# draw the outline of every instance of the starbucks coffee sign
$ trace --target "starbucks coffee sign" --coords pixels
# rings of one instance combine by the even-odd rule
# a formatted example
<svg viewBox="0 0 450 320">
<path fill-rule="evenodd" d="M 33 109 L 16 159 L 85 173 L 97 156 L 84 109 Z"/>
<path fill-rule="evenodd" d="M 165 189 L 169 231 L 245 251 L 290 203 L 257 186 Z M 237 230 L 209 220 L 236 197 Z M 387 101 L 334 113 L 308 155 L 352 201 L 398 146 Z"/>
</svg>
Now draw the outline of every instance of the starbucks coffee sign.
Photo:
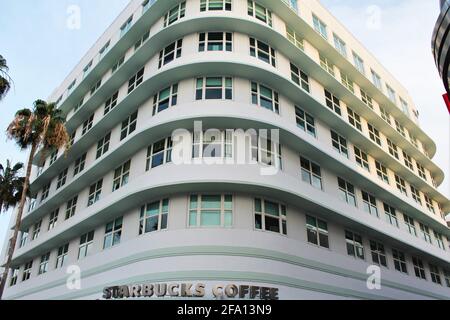
<svg viewBox="0 0 450 320">
<path fill-rule="evenodd" d="M 161 283 L 159 284 L 142 284 L 115 286 L 104 288 L 103 293 L 103 298 L 108 300 L 111 299 L 149 298 L 164 298 L 168 297 L 181 298 L 204 298 L 208 291 L 211 293 L 213 298 L 220 299 L 238 299 L 261 300 L 279 300 L 279 288 L 273 288 L 248 285 L 239 285 L 231 284 L 225 285 L 221 284 L 215 285 L 209 288 L 203 283 L 191 284 L 193 283 Z"/>
</svg>

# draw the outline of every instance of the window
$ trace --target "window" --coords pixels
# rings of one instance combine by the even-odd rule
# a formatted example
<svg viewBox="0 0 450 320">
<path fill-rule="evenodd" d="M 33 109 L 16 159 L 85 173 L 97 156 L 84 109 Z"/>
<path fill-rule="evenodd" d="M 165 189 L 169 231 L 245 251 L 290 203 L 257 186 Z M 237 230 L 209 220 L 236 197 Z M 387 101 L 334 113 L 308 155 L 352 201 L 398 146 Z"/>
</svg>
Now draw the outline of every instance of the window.
<svg viewBox="0 0 450 320">
<path fill-rule="evenodd" d="M 390 184 L 389 176 L 388 176 L 386 167 L 382 165 L 382 164 L 377 161 L 375 161 L 377 174 L 379 178 L 383 181 L 388 184 Z"/>
<path fill-rule="evenodd" d="M 38 238 L 40 234 L 42 222 L 42 219 L 40 220 L 36 223 L 34 224 L 33 229 L 32 237 L 31 239 L 32 241 Z"/>
<path fill-rule="evenodd" d="M 344 86 L 351 92 L 354 93 L 354 84 L 350 77 L 346 74 L 342 72 L 341 73 L 341 81 Z"/>
<path fill-rule="evenodd" d="M 38 274 L 40 275 L 48 272 L 48 265 L 50 256 L 50 252 L 47 253 L 41 256 L 41 258 L 39 266 Z"/>
<path fill-rule="evenodd" d="M 377 206 L 377 202 L 376 198 L 372 195 L 364 191 L 362 191 L 363 207 L 365 211 L 374 216 L 379 217 L 378 209 Z"/>
<path fill-rule="evenodd" d="M 386 84 L 386 86 L 388 97 L 393 103 L 394 103 L 398 102 L 396 101 L 396 93 L 390 86 Z"/>
<path fill-rule="evenodd" d="M 403 156 L 405 164 L 410 170 L 414 171 L 414 167 L 412 158 L 404 151 L 403 152 Z"/>
<path fill-rule="evenodd" d="M 230 77 L 207 77 L 203 78 L 197 78 L 196 85 L 196 100 L 232 100 L 233 96 L 233 79 Z"/>
<path fill-rule="evenodd" d="M 420 232 L 422 239 L 431 244 L 432 244 L 432 240 L 429 228 L 425 225 L 424 224 L 419 222 Z"/>
<path fill-rule="evenodd" d="M 232 158 L 233 131 L 223 132 L 219 130 L 210 129 L 204 132 L 194 132 L 192 136 L 193 136 L 193 144 L 192 155 L 193 159 L 202 158 Z M 162 155 L 158 156 L 161 157 Z"/>
<path fill-rule="evenodd" d="M 357 203 L 355 194 L 355 190 L 354 186 L 350 183 L 341 178 L 338 178 L 339 194 L 340 198 L 344 201 L 351 205 L 356 207 Z"/>
<path fill-rule="evenodd" d="M 25 230 L 27 231 L 22 231 L 21 234 L 21 236 L 19 244 L 19 248 L 20 248 L 24 247 L 27 242 L 29 233 L 29 229 Z"/>
<path fill-rule="evenodd" d="M 361 118 L 359 114 L 355 113 L 352 109 L 348 108 L 347 107 L 349 121 L 351 125 L 357 129 L 362 132 L 362 127 Z"/>
<path fill-rule="evenodd" d="M 409 112 L 409 107 L 406 101 L 401 98 L 400 99 L 402 110 L 409 118 L 410 113 Z"/>
<path fill-rule="evenodd" d="M 332 143 L 334 149 L 341 154 L 348 158 L 348 153 L 347 140 L 335 132 L 333 131 L 331 131 Z"/>
<path fill-rule="evenodd" d="M 368 157 L 368 155 L 360 149 L 358 147 L 354 146 L 355 159 L 358 165 L 362 167 L 364 169 L 370 172 L 370 167 Z"/>
<path fill-rule="evenodd" d="M 380 90 L 382 90 L 382 85 L 381 78 L 375 71 L 371 70 L 372 77 L 372 81 L 375 86 Z"/>
<path fill-rule="evenodd" d="M 256 18 L 261 21 L 262 21 L 272 27 L 272 12 L 267 9 L 254 1 L 249 0 L 248 3 L 248 15 L 249 15 Z"/>
<path fill-rule="evenodd" d="M 157 1 L 155 0 L 145 0 L 142 4 L 143 10 L 143 14 Z"/>
<path fill-rule="evenodd" d="M 416 257 L 412 257 L 413 264 L 416 277 L 426 280 L 426 275 L 424 265 L 422 260 Z"/>
<path fill-rule="evenodd" d="M 87 76 L 88 75 L 93 64 L 93 63 L 92 59 L 85 67 L 83 70 L 83 78 Z"/>
<path fill-rule="evenodd" d="M 382 119 L 390 125 L 392 126 L 391 115 L 382 107 L 380 107 L 380 111 Z"/>
<path fill-rule="evenodd" d="M 347 250 L 348 255 L 364 260 L 365 258 L 364 251 L 364 247 L 362 241 L 362 237 L 359 235 L 349 231 L 345 231 L 346 242 Z"/>
<path fill-rule="evenodd" d="M 397 145 L 396 145 L 389 139 L 387 139 L 387 141 L 389 152 L 392 156 L 399 160 L 399 156 L 398 149 Z"/>
<path fill-rule="evenodd" d="M 376 143 L 380 146 L 382 146 L 381 141 L 380 134 L 379 130 L 374 127 L 370 124 L 368 122 L 369 135 L 370 139 Z"/>
<path fill-rule="evenodd" d="M 167 225 L 169 209 L 169 202 L 168 198 L 163 200 L 154 202 L 146 205 L 141 208 L 140 220 L 139 235 L 143 234 L 167 229 Z"/>
<path fill-rule="evenodd" d="M 172 155 L 172 151 L 173 143 L 171 137 L 161 140 L 155 143 L 148 147 L 146 165 L 146 171 L 171 162 Z"/>
<path fill-rule="evenodd" d="M 66 205 L 66 213 L 65 220 L 67 220 L 74 216 L 76 211 L 77 202 L 78 198 L 78 196 L 75 196 L 75 197 L 69 200 Z"/>
<path fill-rule="evenodd" d="M 422 201 L 420 196 L 420 192 L 412 185 L 410 185 L 411 193 L 413 200 L 417 203 L 421 205 L 422 205 Z"/>
<path fill-rule="evenodd" d="M 190 195 L 190 201 L 189 214 L 188 218 L 189 223 L 189 227 L 232 227 L 233 223 L 233 199 L 231 195 Z"/>
<path fill-rule="evenodd" d="M 139 49 L 143 44 L 144 43 L 148 40 L 150 35 L 150 31 L 146 31 L 140 39 L 139 37 L 139 40 L 135 43 L 134 48 L 135 51 Z"/>
<path fill-rule="evenodd" d="M 381 266 L 387 267 L 387 261 L 385 249 L 384 245 L 378 242 L 374 241 L 370 241 L 370 245 L 372 258 L 373 263 L 374 263 Z"/>
<path fill-rule="evenodd" d="M 279 97 L 278 93 L 267 87 L 262 85 L 255 82 L 251 82 L 252 94 L 252 103 L 254 104 L 270 110 L 278 114 L 280 113 L 279 104 Z"/>
<path fill-rule="evenodd" d="M 113 65 L 111 73 L 113 74 L 114 73 L 121 67 L 125 60 L 125 56 L 123 56 Z"/>
<path fill-rule="evenodd" d="M 111 222 L 106 225 L 104 239 L 103 245 L 103 249 L 107 249 L 112 247 L 120 243 L 122 231 L 123 218 L 121 217 L 120 217 Z"/>
<path fill-rule="evenodd" d="M 10 287 L 15 286 L 17 283 L 18 278 L 19 274 L 19 269 L 12 269 L 11 272 L 10 283 Z"/>
<path fill-rule="evenodd" d="M 402 136 L 406 138 L 406 135 L 404 126 L 401 125 L 398 121 L 399 120 L 395 120 L 396 128 L 396 129 Z"/>
<path fill-rule="evenodd" d="M 385 203 L 384 204 L 384 208 L 386 219 L 387 222 L 394 226 L 398 228 L 399 226 L 395 208 L 392 207 Z"/>
<path fill-rule="evenodd" d="M 41 200 L 40 201 L 41 203 L 48 198 L 51 185 L 52 184 L 46 184 L 48 185 L 44 186 L 41 196 Z"/>
<path fill-rule="evenodd" d="M 303 157 L 300 157 L 301 163 L 301 169 L 302 181 L 306 182 L 307 183 L 320 190 L 322 190 L 322 181 L 321 170 L 320 166 Z"/>
<path fill-rule="evenodd" d="M 131 27 L 132 26 L 133 16 L 130 16 L 125 23 L 121 26 L 120 31 L 120 37 L 121 37 L 126 34 Z"/>
<path fill-rule="evenodd" d="M 406 260 L 405 255 L 404 253 L 395 249 L 392 249 L 394 264 L 396 270 L 406 274 L 408 273 L 407 270 Z"/>
<path fill-rule="evenodd" d="M 26 281 L 30 279 L 32 270 L 33 262 L 32 260 L 30 261 L 24 265 L 24 269 L 22 277 L 22 282 Z"/>
<path fill-rule="evenodd" d="M 258 149 L 258 159 L 259 163 L 268 166 L 274 167 L 280 169 L 282 169 L 282 167 L 281 144 L 272 141 L 266 137 L 260 136 L 256 143 L 252 138 L 252 151 L 254 152 Z"/>
<path fill-rule="evenodd" d="M 174 85 L 164 89 L 154 96 L 153 107 L 153 115 L 157 115 L 156 114 L 165 110 L 171 106 L 173 106 L 177 104 L 178 92 L 178 84 L 174 84 Z"/>
<path fill-rule="evenodd" d="M 55 228 L 57 224 L 58 220 L 59 212 L 59 208 L 50 213 L 49 221 L 48 230 L 49 231 Z"/>
<path fill-rule="evenodd" d="M 429 264 L 431 278 L 433 283 L 435 283 L 441 285 L 442 285 L 442 283 L 439 268 L 436 266 L 432 264 Z"/>
<path fill-rule="evenodd" d="M 399 191 L 403 194 L 407 196 L 408 196 L 407 190 L 406 188 L 406 184 L 404 179 L 397 175 L 395 175 L 396 186 Z"/>
<path fill-rule="evenodd" d="M 73 110 L 74 114 L 75 113 L 80 109 L 84 102 L 84 98 L 82 98 L 81 101 L 78 102 L 75 106 Z"/>
<path fill-rule="evenodd" d="M 100 198 L 100 197 L 102 189 L 103 179 L 102 179 L 90 186 L 88 202 L 87 206 L 89 207 L 90 206 L 94 204 L 101 199 Z"/>
<path fill-rule="evenodd" d="M 74 172 L 73 176 L 75 177 L 78 174 L 84 170 L 85 166 L 86 158 L 87 154 L 85 153 L 75 161 Z"/>
<path fill-rule="evenodd" d="M 405 224 L 407 228 L 407 231 L 412 235 L 416 237 L 417 237 L 417 232 L 414 219 L 405 214 L 403 214 Z"/>
<path fill-rule="evenodd" d="M 292 63 L 290 64 L 291 72 L 291 78 L 297 85 L 301 86 L 304 91 L 310 92 L 309 78 L 307 74 L 305 73 L 295 65 Z"/>
<path fill-rule="evenodd" d="M 160 68 L 176 59 L 181 57 L 182 51 L 183 38 L 178 40 L 172 43 L 160 51 L 158 68 Z"/>
<path fill-rule="evenodd" d="M 445 284 L 446 282 L 447 287 L 449 287 L 450 289 L 450 271 L 448 270 L 444 270 Z"/>
<path fill-rule="evenodd" d="M 433 202 L 431 198 L 424 194 L 426 206 L 428 210 L 434 214 L 436 214 L 436 212 L 434 208 Z"/>
<path fill-rule="evenodd" d="M 334 111 L 336 113 L 341 116 L 342 114 L 341 110 L 340 101 L 337 97 L 332 94 L 327 90 L 325 88 L 325 98 L 327 107 Z"/>
<path fill-rule="evenodd" d="M 314 137 L 316 137 L 316 133 L 315 120 L 312 116 L 299 107 L 295 106 L 296 114 L 296 120 L 297 126 Z"/>
<path fill-rule="evenodd" d="M 224 51 L 231 52 L 233 49 L 233 34 L 226 32 L 209 32 L 205 33 L 199 33 L 199 52 L 210 51 Z"/>
<path fill-rule="evenodd" d="M 166 27 L 172 24 L 178 20 L 183 18 L 184 17 L 185 17 L 186 6 L 186 2 L 184 0 L 183 2 L 179 4 L 174 7 L 168 12 L 166 14 L 164 18 L 164 27 Z"/>
<path fill-rule="evenodd" d="M 293 29 L 286 25 L 286 31 L 288 40 L 301 50 L 303 51 L 304 49 L 304 41 Z"/>
<path fill-rule="evenodd" d="M 325 248 L 329 248 L 329 236 L 327 222 L 307 215 L 306 219 L 307 239 L 309 243 Z"/>
<path fill-rule="evenodd" d="M 49 166 L 51 166 L 57 159 L 58 154 L 58 150 L 55 150 L 50 156 Z"/>
<path fill-rule="evenodd" d="M 56 265 L 55 267 L 56 269 L 61 268 L 63 267 L 67 259 L 68 251 L 69 247 L 69 243 L 66 244 L 58 248 L 58 253 L 56 261 Z"/>
<path fill-rule="evenodd" d="M 298 5 L 297 0 L 282 0 L 285 4 L 289 6 L 291 9 L 297 13 L 298 13 Z"/>
<path fill-rule="evenodd" d="M 36 196 L 32 197 L 29 200 L 28 208 L 28 212 L 32 212 L 30 211 L 34 210 L 37 200 L 36 201 Z"/>
<path fill-rule="evenodd" d="M 320 58 L 320 63 L 321 67 L 327 71 L 330 74 L 334 77 L 335 76 L 334 65 L 330 62 L 328 58 L 325 57 L 321 54 L 320 53 L 319 60 Z"/>
<path fill-rule="evenodd" d="M 94 232 L 95 231 L 92 231 L 85 234 L 80 237 L 80 242 L 78 255 L 78 259 L 81 259 L 87 257 L 91 252 L 93 246 Z"/>
<path fill-rule="evenodd" d="M 111 136 L 111 132 L 110 132 L 99 141 L 98 140 L 97 148 L 96 159 L 98 159 L 103 156 L 107 151 L 108 153 L 110 142 Z"/>
<path fill-rule="evenodd" d="M 425 168 L 420 164 L 416 161 L 416 166 L 418 170 L 419 176 L 426 181 L 427 180 Z"/>
<path fill-rule="evenodd" d="M 72 92 L 75 87 L 77 80 L 75 80 L 77 79 L 73 80 L 73 82 L 69 85 L 67 89 L 68 93 L 68 95 Z"/>
<path fill-rule="evenodd" d="M 106 100 L 104 108 L 104 115 L 108 114 L 113 108 L 117 105 L 118 95 L 119 92 L 117 90 L 111 97 Z"/>
<path fill-rule="evenodd" d="M 364 62 L 361 57 L 354 52 L 353 53 L 354 62 L 355 66 L 360 73 L 365 74 L 365 69 Z"/>
<path fill-rule="evenodd" d="M 264 230 L 282 234 L 287 236 L 287 220 L 286 218 L 287 214 L 286 210 L 286 206 L 282 205 L 278 203 L 262 199 L 255 199 L 254 205 L 255 207 L 255 228 L 258 230 Z"/>
<path fill-rule="evenodd" d="M 342 56 L 347 57 L 347 50 L 345 42 L 338 36 L 337 35 L 333 33 L 334 42 L 336 50 L 342 55 Z"/>
<path fill-rule="evenodd" d="M 121 141 L 136 130 L 138 112 L 135 112 L 122 122 L 121 135 Z"/>
<path fill-rule="evenodd" d="M 128 184 L 130 172 L 131 160 L 130 160 L 125 163 L 115 170 L 113 183 L 113 187 L 112 192 L 113 192 L 125 185 Z"/>
<path fill-rule="evenodd" d="M 439 232 L 434 231 L 434 236 L 438 245 L 439 248 L 445 251 L 446 250 L 445 247 L 442 234 L 438 233 Z"/>
<path fill-rule="evenodd" d="M 57 190 L 63 186 L 65 185 L 67 178 L 68 172 L 68 168 L 67 168 L 64 170 L 58 175 L 57 184 L 56 190 Z"/>
<path fill-rule="evenodd" d="M 256 57 L 262 61 L 272 65 L 274 67 L 276 67 L 276 51 L 267 44 L 261 41 L 257 40 L 253 38 L 249 38 L 250 40 L 250 54 L 252 57 Z"/>
<path fill-rule="evenodd" d="M 69 143 L 68 143 L 70 147 L 72 147 L 75 141 L 76 135 L 76 130 L 70 135 L 69 139 Z M 44 165 L 45 167 L 45 162 Z M 41 168 L 43 168 L 42 166 Z"/>
<path fill-rule="evenodd" d="M 220 10 L 231 11 L 232 9 L 232 1 L 230 0 L 201 0 L 200 5 L 200 11 L 203 12 L 208 10 L 209 11 L 222 11 Z"/>
<path fill-rule="evenodd" d="M 101 78 L 92 88 L 91 86 L 90 92 L 91 97 L 100 87 L 102 82 Z"/>
<path fill-rule="evenodd" d="M 92 127 L 93 126 L 94 114 L 92 114 L 83 124 L 82 132 L 82 136 L 84 136 Z"/>
<path fill-rule="evenodd" d="M 128 94 L 129 94 L 137 87 L 142 83 L 144 74 L 144 66 L 139 72 L 129 79 L 128 88 Z"/>
<path fill-rule="evenodd" d="M 313 15 L 313 24 L 314 28 L 323 38 L 328 39 L 327 25 L 314 14 Z"/>
<path fill-rule="evenodd" d="M 110 41 L 106 41 L 108 42 L 100 49 L 99 54 L 100 55 L 99 59 L 101 60 L 105 54 L 106 54 L 109 49 L 110 43 Z"/>
<path fill-rule="evenodd" d="M 361 89 L 360 88 L 361 98 L 362 102 L 368 106 L 369 108 L 373 109 L 373 101 L 372 97 L 369 96 L 366 92 Z"/>
<path fill-rule="evenodd" d="M 418 149 L 420 149 L 419 146 L 418 141 L 416 137 L 410 134 L 409 136 L 410 138 L 411 143 Z"/>
</svg>

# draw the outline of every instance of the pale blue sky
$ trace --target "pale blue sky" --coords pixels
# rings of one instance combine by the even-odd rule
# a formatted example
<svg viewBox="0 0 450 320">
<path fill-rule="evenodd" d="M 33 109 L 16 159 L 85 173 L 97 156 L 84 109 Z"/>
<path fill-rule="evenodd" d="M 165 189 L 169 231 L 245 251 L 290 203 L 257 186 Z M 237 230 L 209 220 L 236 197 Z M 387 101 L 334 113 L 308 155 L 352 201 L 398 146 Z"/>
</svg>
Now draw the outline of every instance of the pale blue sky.
<svg viewBox="0 0 450 320">
<path fill-rule="evenodd" d="M 0 52 L 8 61 L 15 87 L 0 105 L 0 162 L 5 163 L 6 159 L 24 162 L 27 154 L 20 152 L 12 142 L 7 142 L 4 131 L 17 109 L 30 106 L 37 98 L 46 99 L 126 5 L 129 0 L 34 0 L 30 9 L 30 1 L 4 1 L 0 19 Z M 421 114 L 421 123 L 424 128 L 438 144 L 438 152 L 435 161 L 449 174 L 449 117 L 443 105 L 441 95 L 444 90 L 433 61 L 430 49 L 431 35 L 438 12 L 438 1 L 431 0 L 322 0 L 322 2 L 406 87 L 419 107 Z M 67 7 L 75 4 L 81 8 L 81 30 L 70 30 L 66 27 Z M 381 13 L 380 28 L 375 30 L 366 26 L 370 17 L 366 10 L 373 5 L 378 6 Z M 1 249 L 10 215 L 3 213 L 0 217 L 0 247 Z M 449 178 L 440 189 L 444 194 L 449 195 Z"/>
</svg>

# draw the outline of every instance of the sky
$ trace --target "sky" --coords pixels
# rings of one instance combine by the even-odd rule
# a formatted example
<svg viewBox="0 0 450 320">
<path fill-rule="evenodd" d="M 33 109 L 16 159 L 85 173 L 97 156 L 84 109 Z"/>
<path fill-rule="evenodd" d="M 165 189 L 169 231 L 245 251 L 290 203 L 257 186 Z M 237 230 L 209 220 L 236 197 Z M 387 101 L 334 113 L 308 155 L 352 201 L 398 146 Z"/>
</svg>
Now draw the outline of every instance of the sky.
<svg viewBox="0 0 450 320">
<path fill-rule="evenodd" d="M 7 141 L 4 131 L 18 109 L 31 106 L 36 99 L 46 99 L 68 74 L 127 4 L 129 0 L 34 0 L 32 10 L 28 1 L 4 1 L 0 15 L 0 52 L 7 60 L 14 83 L 14 88 L 0 104 L 0 163 L 5 163 L 7 159 L 17 162 L 26 162 L 27 152 L 21 152 L 11 141 Z M 434 63 L 430 47 L 432 32 L 439 13 L 438 0 L 321 0 L 322 4 L 351 31 L 408 90 L 415 102 L 421 115 L 420 121 L 423 129 L 436 141 L 438 152 L 434 160 L 448 175 L 450 171 L 449 116 L 443 103 L 442 95 L 445 91 Z M 80 8 L 81 25 L 79 29 L 67 28 L 67 22 L 71 15 L 70 8 L 74 5 Z M 0 248 L 2 248 L 6 229 L 10 219 L 10 213 L 0 215 Z M 445 195 L 450 196 L 450 180 L 448 176 L 440 189 Z"/>
</svg>

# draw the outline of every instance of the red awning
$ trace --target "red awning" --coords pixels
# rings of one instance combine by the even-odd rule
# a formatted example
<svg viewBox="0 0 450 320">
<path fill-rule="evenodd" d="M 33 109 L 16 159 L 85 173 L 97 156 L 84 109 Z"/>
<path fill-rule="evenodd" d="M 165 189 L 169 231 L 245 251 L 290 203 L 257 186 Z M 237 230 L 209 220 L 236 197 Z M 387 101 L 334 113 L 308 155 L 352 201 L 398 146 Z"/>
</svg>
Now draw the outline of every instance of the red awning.
<svg viewBox="0 0 450 320">
<path fill-rule="evenodd" d="M 446 104 L 447 108 L 450 114 L 450 98 L 448 94 L 449 93 L 447 93 L 443 95 L 444 100 Z"/>
</svg>

